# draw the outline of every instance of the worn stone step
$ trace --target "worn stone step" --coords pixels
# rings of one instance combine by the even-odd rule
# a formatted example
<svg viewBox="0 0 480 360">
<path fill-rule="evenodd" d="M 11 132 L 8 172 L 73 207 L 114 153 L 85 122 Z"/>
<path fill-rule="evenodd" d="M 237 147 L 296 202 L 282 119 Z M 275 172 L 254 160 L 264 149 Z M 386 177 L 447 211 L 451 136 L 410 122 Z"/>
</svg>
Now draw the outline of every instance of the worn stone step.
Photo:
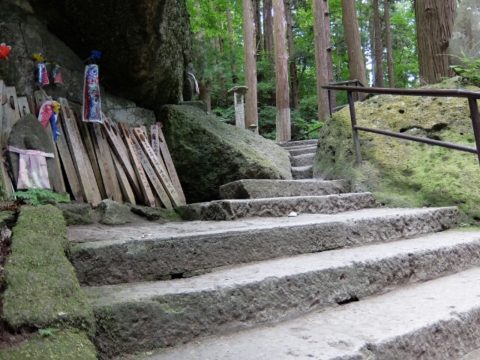
<svg viewBox="0 0 480 360">
<path fill-rule="evenodd" d="M 317 146 L 315 145 L 316 146 L 300 147 L 297 149 L 290 149 L 289 152 L 291 156 L 296 156 L 306 154 L 315 154 L 317 150 Z"/>
<path fill-rule="evenodd" d="M 306 180 L 241 180 L 224 185 L 220 187 L 220 196 L 224 199 L 244 199 L 263 198 L 284 197 L 307 196 L 316 196 L 338 194 L 348 192 L 350 188 L 348 182 L 343 180 L 326 181 L 311 179 Z"/>
<path fill-rule="evenodd" d="M 468 356 L 462 357 L 467 353 L 480 346 L 480 273 L 480 269 L 476 268 L 421 284 L 413 284 L 386 294 L 369 298 L 343 306 L 312 313 L 306 316 L 274 325 L 261 327 L 236 333 L 212 337 L 138 358 L 144 360 L 194 360 L 198 359 L 221 360 L 260 360 L 265 359 L 286 360 L 301 359 L 332 360 L 336 359 L 355 360 L 377 359 L 382 360 L 406 360 L 410 359 L 435 360 L 479 360 L 480 353 L 473 353 Z"/>
<path fill-rule="evenodd" d="M 342 194 L 319 196 L 282 197 L 258 199 L 228 199 L 215 201 L 204 203 L 191 204 L 181 208 L 182 215 L 185 219 L 192 220 L 233 220 L 241 218 L 256 217 L 285 217 L 293 212 L 297 213 L 308 214 L 318 213 L 323 214 L 332 214 L 342 212 L 375 207 L 376 205 L 375 199 L 371 193 L 350 193 L 346 194 Z"/>
<path fill-rule="evenodd" d="M 291 163 L 293 167 L 312 166 L 314 162 L 315 156 L 315 154 L 305 154 L 303 155 L 295 156 L 291 157 Z"/>
<path fill-rule="evenodd" d="M 308 140 L 292 141 L 281 143 L 278 144 L 283 147 L 288 149 L 288 148 L 304 146 L 308 146 L 317 145 L 319 140 L 317 139 L 312 139 Z"/>
<path fill-rule="evenodd" d="M 292 174 L 293 179 L 309 179 L 313 178 L 313 166 L 309 166 L 297 167 L 293 167 L 291 168 Z"/>
<path fill-rule="evenodd" d="M 69 238 L 73 245 L 71 249 L 71 259 L 76 269 L 80 282 L 85 285 L 101 285 L 189 277 L 202 273 L 208 272 L 217 267 L 310 253 L 381 242 L 389 242 L 418 235 L 445 230 L 455 226 L 460 218 L 457 208 L 439 208 L 437 209 L 369 209 L 333 215 L 304 215 L 294 218 L 261 218 L 241 220 L 230 222 L 193 222 L 112 228 L 107 226 L 78 226 L 69 228 Z"/>
<path fill-rule="evenodd" d="M 267 261 L 224 269 L 194 278 L 168 281 L 85 288 L 86 293 L 92 303 L 97 321 L 96 343 L 100 351 L 110 356 L 120 353 L 129 353 L 180 344 L 201 336 L 221 334 L 262 323 L 271 323 L 337 304 L 344 304 L 371 296 L 405 284 L 432 279 L 453 272 L 461 271 L 480 264 L 480 232 L 445 232 L 414 239 L 350 249 L 335 250 L 321 253 Z M 351 321 L 365 326 L 371 323 L 358 314 L 350 313 Z M 427 292 L 421 297 L 412 297 L 408 300 L 421 302 L 435 296 Z M 316 336 L 317 330 L 307 326 L 302 334 Z M 286 339 L 278 336 L 277 343 L 283 343 Z M 407 298 L 397 299 L 399 307 Z M 386 329 L 394 326 L 386 324 L 378 318 Z M 390 306 L 389 312 L 399 311 L 394 306 Z M 265 341 L 263 336 L 257 336 L 257 342 Z M 446 295 L 446 287 L 438 295 Z M 334 323 L 333 319 L 320 326 Z M 479 283 L 480 277 L 476 275 L 475 280 Z M 475 304 L 480 308 L 477 297 Z M 403 316 L 410 318 L 407 311 Z M 376 313 L 380 309 L 371 308 Z M 451 307 L 450 312 L 457 310 Z"/>
<path fill-rule="evenodd" d="M 290 156 L 296 156 L 306 154 L 315 154 L 317 151 L 317 147 L 316 145 L 314 146 L 309 146 L 305 147 L 303 146 L 293 149 L 288 150 L 288 151 L 290 154 Z"/>
</svg>

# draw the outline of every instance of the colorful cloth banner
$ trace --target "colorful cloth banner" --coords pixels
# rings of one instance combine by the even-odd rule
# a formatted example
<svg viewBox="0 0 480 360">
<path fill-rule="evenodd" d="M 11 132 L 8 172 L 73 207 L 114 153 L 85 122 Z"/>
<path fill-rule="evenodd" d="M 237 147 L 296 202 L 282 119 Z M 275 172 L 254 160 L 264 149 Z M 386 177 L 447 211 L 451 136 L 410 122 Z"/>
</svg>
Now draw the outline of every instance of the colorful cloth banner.
<svg viewBox="0 0 480 360">
<path fill-rule="evenodd" d="M 84 92 L 83 97 L 82 120 L 85 122 L 104 123 L 101 115 L 101 100 L 99 78 L 99 69 L 98 65 L 94 64 L 90 64 L 85 66 Z"/>
</svg>

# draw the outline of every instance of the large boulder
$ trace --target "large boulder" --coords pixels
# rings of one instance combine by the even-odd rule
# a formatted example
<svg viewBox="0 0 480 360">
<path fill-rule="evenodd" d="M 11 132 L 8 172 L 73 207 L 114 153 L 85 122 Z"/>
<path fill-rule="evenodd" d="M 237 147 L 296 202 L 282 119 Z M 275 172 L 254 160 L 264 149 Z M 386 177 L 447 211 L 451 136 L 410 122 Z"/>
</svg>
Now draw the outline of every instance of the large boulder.
<svg viewBox="0 0 480 360">
<path fill-rule="evenodd" d="M 122 1 L 110 0 L 30 0 L 37 14 L 47 21 L 48 27 L 72 48 L 78 54 L 85 58 L 92 49 L 102 50 L 101 71 L 103 83 L 115 94 L 135 101 L 142 106 L 150 108 L 169 103 L 178 103 L 182 98 L 185 70 L 190 60 L 191 34 L 189 19 L 185 0 L 126 0 Z"/>
<path fill-rule="evenodd" d="M 344 178 L 352 181 L 355 189 L 373 191 L 379 200 L 391 206 L 445 206 L 456 205 L 473 220 L 480 221 L 480 168 L 477 157 L 471 154 L 362 132 L 360 136 L 363 161 L 362 167 L 355 168 L 354 161 L 351 126 L 349 111 L 346 109 L 334 115 L 321 130 L 315 169 L 316 175 L 331 179 Z M 468 105 L 465 99 L 457 98 L 390 96 L 385 95 L 374 97 L 356 106 L 359 125 L 426 137 L 476 147 Z M 462 86 L 455 80 L 449 80 L 435 87 L 456 88 Z"/>
<path fill-rule="evenodd" d="M 202 110 L 193 106 L 181 106 L 171 105 L 163 108 L 158 117 L 163 121 L 166 140 L 173 155 L 173 159 L 189 203 L 211 200 L 219 198 L 219 187 L 224 184 L 241 179 L 291 179 L 291 174 L 289 156 L 287 152 L 273 142 L 256 135 L 249 131 L 243 130 L 221 122 L 214 116 L 208 115 Z"/>
</svg>

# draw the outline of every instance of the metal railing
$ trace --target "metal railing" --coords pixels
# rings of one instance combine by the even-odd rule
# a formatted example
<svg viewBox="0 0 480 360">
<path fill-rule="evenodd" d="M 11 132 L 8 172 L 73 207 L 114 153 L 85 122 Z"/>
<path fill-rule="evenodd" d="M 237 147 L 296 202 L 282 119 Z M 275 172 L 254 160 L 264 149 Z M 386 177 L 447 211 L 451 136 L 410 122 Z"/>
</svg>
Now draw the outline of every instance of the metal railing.
<svg viewBox="0 0 480 360">
<path fill-rule="evenodd" d="M 480 115 L 477 100 L 480 99 L 480 92 L 461 90 L 425 89 L 408 89 L 386 88 L 370 88 L 355 86 L 343 85 L 343 83 L 337 83 L 322 87 L 330 91 L 346 91 L 348 96 L 348 104 L 350 109 L 351 121 L 355 151 L 357 165 L 361 164 L 362 160 L 359 132 L 362 131 L 402 139 L 413 141 L 430 145 L 443 147 L 460 151 L 476 154 L 480 163 Z M 464 98 L 468 99 L 473 131 L 477 148 L 427 138 L 408 135 L 391 131 L 369 128 L 357 125 L 357 120 L 354 95 L 358 93 L 389 95 L 418 96 L 439 97 L 451 97 Z"/>
</svg>

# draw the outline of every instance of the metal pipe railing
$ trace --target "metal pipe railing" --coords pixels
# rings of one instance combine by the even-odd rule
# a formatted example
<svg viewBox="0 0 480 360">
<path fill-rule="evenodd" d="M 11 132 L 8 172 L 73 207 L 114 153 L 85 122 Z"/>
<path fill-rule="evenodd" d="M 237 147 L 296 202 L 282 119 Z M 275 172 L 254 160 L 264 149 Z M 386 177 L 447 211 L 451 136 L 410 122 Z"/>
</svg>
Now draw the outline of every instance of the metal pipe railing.
<svg viewBox="0 0 480 360">
<path fill-rule="evenodd" d="M 356 160 L 357 165 L 361 164 L 362 160 L 361 151 L 361 146 L 359 132 L 361 131 L 373 133 L 380 135 L 408 140 L 435 146 L 439 146 L 460 151 L 476 154 L 480 164 L 480 114 L 477 100 L 480 99 L 480 92 L 464 90 L 428 89 L 407 89 L 385 88 L 370 88 L 347 85 L 353 83 L 360 83 L 356 80 L 328 85 L 322 88 L 330 91 L 347 91 L 348 101 L 350 112 Z M 476 143 L 476 148 L 451 143 L 422 137 L 418 137 L 400 133 L 384 130 L 369 128 L 357 125 L 354 94 L 363 93 L 385 95 L 419 96 L 440 97 L 456 97 L 468 99 L 470 113 L 473 131 Z"/>
</svg>

